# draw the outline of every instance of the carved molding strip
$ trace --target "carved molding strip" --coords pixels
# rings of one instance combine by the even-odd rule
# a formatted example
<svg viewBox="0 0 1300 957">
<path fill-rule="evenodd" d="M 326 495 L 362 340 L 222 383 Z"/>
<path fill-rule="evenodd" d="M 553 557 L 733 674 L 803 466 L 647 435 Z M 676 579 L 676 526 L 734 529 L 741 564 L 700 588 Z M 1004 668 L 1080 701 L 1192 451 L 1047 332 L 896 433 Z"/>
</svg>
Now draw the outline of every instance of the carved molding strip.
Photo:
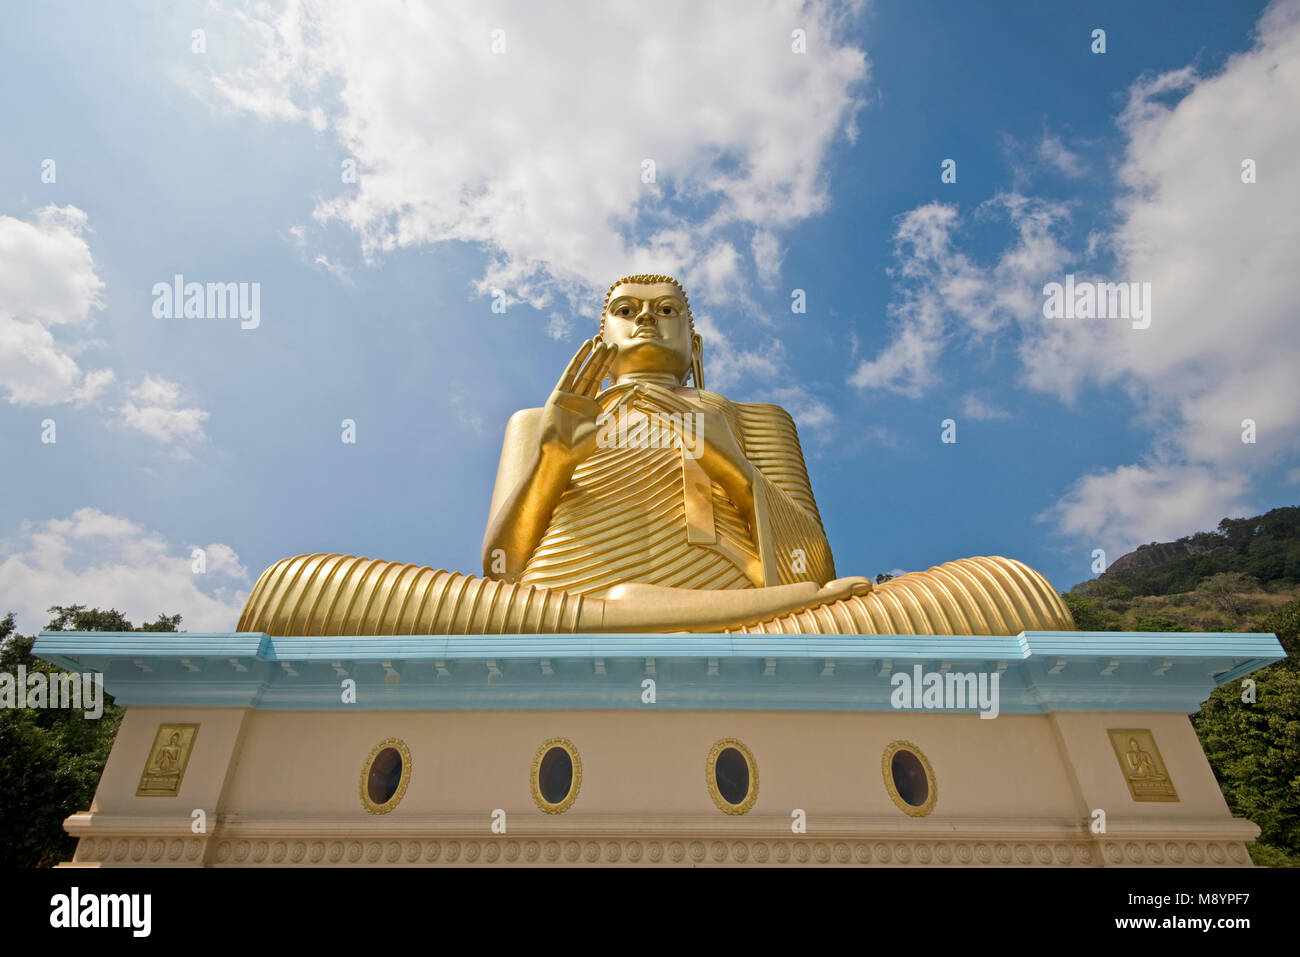
<svg viewBox="0 0 1300 957">
<path fill-rule="evenodd" d="M 630 838 L 610 839 L 520 839 L 504 837 L 475 839 L 300 839 L 296 838 L 216 839 L 212 861 L 219 866 L 528 865 L 653 865 L 922 866 L 1251 866 L 1244 843 L 1232 841 L 1139 840 L 1082 842 L 879 840 Z M 75 862 L 114 865 L 201 864 L 205 840 L 139 836 L 129 837 L 84 837 L 79 843 Z"/>
</svg>

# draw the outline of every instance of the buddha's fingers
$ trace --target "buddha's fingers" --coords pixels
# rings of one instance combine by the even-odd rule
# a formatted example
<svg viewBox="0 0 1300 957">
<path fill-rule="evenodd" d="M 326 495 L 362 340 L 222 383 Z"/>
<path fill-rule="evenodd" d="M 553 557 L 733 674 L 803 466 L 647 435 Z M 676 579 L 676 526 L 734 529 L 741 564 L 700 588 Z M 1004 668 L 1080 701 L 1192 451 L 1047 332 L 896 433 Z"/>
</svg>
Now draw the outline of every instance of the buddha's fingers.
<svg viewBox="0 0 1300 957">
<path fill-rule="evenodd" d="M 829 602 L 856 596 L 868 595 L 875 589 L 871 580 L 861 576 L 849 576 L 832 580 L 821 587 L 818 593 L 818 598 L 824 602 Z"/>
<path fill-rule="evenodd" d="M 563 392 L 571 392 L 573 384 L 584 361 L 595 345 L 596 340 L 592 339 L 584 342 L 572 359 L 557 383 L 556 391 Z"/>
<path fill-rule="evenodd" d="M 572 390 L 579 394 L 593 397 L 601 379 L 609 347 L 602 340 L 598 340 L 588 361 L 577 377 Z"/>
<path fill-rule="evenodd" d="M 607 344 L 602 342 L 598 346 L 589 363 L 579 380 L 580 384 L 580 391 L 593 398 L 599 393 L 601 385 L 618 351 L 618 346 L 614 343 Z"/>
</svg>

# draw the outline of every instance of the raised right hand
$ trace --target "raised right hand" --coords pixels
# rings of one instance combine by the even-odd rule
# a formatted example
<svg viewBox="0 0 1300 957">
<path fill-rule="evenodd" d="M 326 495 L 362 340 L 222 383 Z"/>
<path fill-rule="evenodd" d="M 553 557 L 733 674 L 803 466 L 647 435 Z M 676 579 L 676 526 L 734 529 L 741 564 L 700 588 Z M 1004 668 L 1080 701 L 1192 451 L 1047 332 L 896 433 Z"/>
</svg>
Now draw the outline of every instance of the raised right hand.
<svg viewBox="0 0 1300 957">
<path fill-rule="evenodd" d="M 572 359 L 544 406 L 540 423 L 539 442 L 541 454 L 567 465 L 575 466 L 589 456 L 595 447 L 598 433 L 597 420 L 601 408 L 595 399 L 605 375 L 618 350 L 617 345 L 605 343 L 599 336 L 584 343 Z"/>
</svg>

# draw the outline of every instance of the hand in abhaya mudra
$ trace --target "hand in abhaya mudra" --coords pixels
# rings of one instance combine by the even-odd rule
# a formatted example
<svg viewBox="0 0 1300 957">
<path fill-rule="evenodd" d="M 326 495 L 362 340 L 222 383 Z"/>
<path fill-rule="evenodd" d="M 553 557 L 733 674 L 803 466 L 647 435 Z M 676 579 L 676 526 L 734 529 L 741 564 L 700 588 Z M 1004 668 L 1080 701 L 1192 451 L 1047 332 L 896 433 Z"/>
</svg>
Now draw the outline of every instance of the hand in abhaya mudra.
<svg viewBox="0 0 1300 957">
<path fill-rule="evenodd" d="M 589 456 L 596 446 L 598 431 L 597 421 L 601 408 L 595 397 L 618 350 L 617 345 L 609 345 L 598 337 L 583 343 L 560 378 L 542 410 L 539 432 L 540 453 L 570 467 L 575 466 Z"/>
</svg>

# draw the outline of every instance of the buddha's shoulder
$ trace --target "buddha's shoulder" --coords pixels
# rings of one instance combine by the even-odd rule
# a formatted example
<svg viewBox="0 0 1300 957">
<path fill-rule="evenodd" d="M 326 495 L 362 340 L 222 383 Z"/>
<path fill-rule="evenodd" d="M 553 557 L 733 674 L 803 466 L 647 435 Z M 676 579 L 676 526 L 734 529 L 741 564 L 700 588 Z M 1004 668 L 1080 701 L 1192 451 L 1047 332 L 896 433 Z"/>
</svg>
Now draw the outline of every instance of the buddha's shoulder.
<svg viewBox="0 0 1300 957">
<path fill-rule="evenodd" d="M 774 412 L 784 414 L 785 410 L 777 405 L 766 403 L 742 402 L 731 399 L 721 394 L 707 390 L 689 390 L 702 401 L 712 404 L 727 407 L 738 412 L 745 411 L 760 413 L 770 410 Z"/>
<path fill-rule="evenodd" d="M 743 402 L 745 403 L 734 403 L 740 415 L 745 421 L 761 425 L 778 426 L 792 432 L 796 431 L 795 423 L 791 414 L 782 406 L 770 403 Z"/>
<path fill-rule="evenodd" d="M 507 421 L 504 431 L 504 444 L 506 448 L 514 447 L 521 448 L 531 444 L 540 434 L 543 408 L 527 408 L 515 411 Z"/>
<path fill-rule="evenodd" d="M 535 426 L 540 420 L 543 412 L 543 407 L 521 409 L 514 412 L 507 422 L 507 431 Z"/>
</svg>

